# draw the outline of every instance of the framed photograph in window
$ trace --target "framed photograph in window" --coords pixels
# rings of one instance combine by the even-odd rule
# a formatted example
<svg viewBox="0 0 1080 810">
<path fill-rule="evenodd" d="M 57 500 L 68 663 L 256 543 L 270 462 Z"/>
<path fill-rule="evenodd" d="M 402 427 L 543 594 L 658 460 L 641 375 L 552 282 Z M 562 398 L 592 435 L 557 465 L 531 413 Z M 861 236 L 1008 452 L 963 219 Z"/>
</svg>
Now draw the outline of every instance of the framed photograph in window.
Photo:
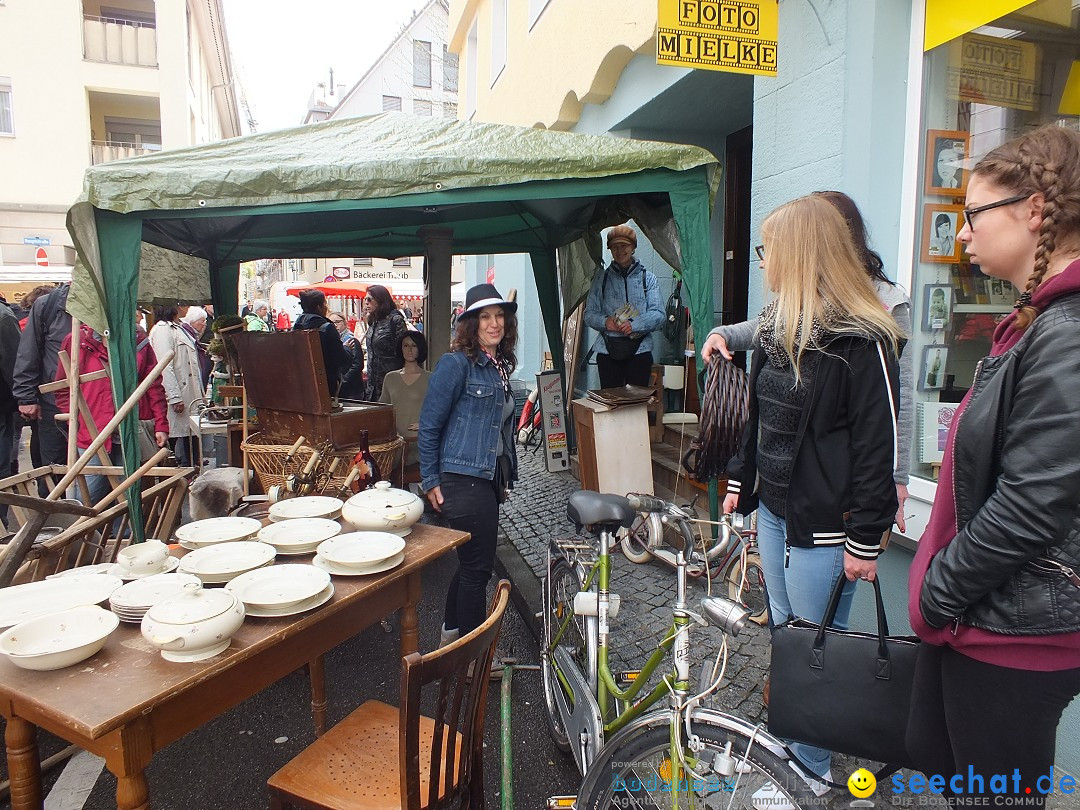
<svg viewBox="0 0 1080 810">
<path fill-rule="evenodd" d="M 969 133 L 961 131 L 937 130 L 929 130 L 927 134 L 926 147 L 926 163 L 925 196 L 940 196 L 961 197 L 965 196 L 969 175 L 965 164 L 969 153 Z"/>
<path fill-rule="evenodd" d="M 957 405 L 952 403 L 926 402 L 919 404 L 920 419 L 919 424 L 919 462 L 926 464 L 940 464 L 943 460 L 945 448 Z"/>
<path fill-rule="evenodd" d="M 925 262 L 944 263 L 958 263 L 962 257 L 962 244 L 955 238 L 963 223 L 962 216 L 963 206 L 959 205 L 928 203 L 924 208 L 921 260 Z"/>
<path fill-rule="evenodd" d="M 990 276 L 987 280 L 987 289 L 988 303 L 992 305 L 1001 306 L 1012 306 L 1019 295 L 1018 291 L 1010 282 Z"/>
<path fill-rule="evenodd" d="M 923 348 L 921 371 L 918 382 L 918 388 L 923 391 L 940 390 L 945 387 L 946 372 L 949 348 L 946 344 L 930 344 Z"/>
<path fill-rule="evenodd" d="M 924 287 L 924 308 L 923 331 L 937 331 L 947 327 L 951 318 L 953 306 L 953 299 L 954 288 L 948 284 L 929 284 Z"/>
</svg>

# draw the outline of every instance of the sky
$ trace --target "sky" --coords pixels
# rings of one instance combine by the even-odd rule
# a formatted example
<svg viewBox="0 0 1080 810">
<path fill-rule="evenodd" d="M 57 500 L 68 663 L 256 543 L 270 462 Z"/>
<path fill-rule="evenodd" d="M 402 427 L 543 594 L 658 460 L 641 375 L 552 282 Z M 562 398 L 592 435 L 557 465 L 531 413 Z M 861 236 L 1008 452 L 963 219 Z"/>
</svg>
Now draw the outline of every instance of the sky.
<svg viewBox="0 0 1080 810">
<path fill-rule="evenodd" d="M 234 70 L 245 93 L 259 132 L 299 125 L 304 117 L 309 96 L 318 82 L 329 83 L 329 73 L 333 69 L 335 90 L 333 104 L 356 83 L 393 40 L 403 26 L 424 4 L 424 0 L 302 0 L 298 3 L 281 0 L 222 0 Z"/>
</svg>

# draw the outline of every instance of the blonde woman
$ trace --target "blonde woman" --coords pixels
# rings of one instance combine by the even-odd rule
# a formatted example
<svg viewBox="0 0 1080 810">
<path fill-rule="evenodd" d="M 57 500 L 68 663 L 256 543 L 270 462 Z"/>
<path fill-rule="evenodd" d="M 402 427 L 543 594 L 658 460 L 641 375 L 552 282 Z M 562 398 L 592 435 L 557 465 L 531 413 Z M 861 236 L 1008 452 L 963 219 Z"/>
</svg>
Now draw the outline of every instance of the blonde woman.
<svg viewBox="0 0 1080 810">
<path fill-rule="evenodd" d="M 828 200 L 812 195 L 786 203 L 768 216 L 762 226 L 763 245 L 757 249 L 766 284 L 777 296 L 761 313 L 751 366 L 749 416 L 738 455 L 730 462 L 724 512 L 758 510 L 758 538 L 773 621 L 779 624 L 791 615 L 820 621 L 837 578 L 844 573 L 849 581 L 835 623 L 846 627 L 856 579 L 873 580 L 882 541 L 891 529 L 898 503 L 893 478 L 896 461 L 896 418 L 898 403 L 898 346 L 902 332 L 878 299 L 844 217 Z M 831 780 L 830 751 L 793 743 L 792 750 L 815 774 Z M 753 797 L 755 807 L 783 807 L 783 798 L 765 788 Z M 815 781 L 810 785 L 821 795 L 828 787 Z"/>
</svg>

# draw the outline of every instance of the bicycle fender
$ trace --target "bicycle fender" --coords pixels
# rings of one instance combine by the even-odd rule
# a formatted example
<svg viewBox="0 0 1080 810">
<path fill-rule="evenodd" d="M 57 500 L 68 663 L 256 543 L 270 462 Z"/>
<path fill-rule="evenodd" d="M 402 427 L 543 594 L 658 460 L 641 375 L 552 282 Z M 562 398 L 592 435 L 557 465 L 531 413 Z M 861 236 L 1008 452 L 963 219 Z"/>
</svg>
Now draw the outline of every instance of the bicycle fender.
<svg viewBox="0 0 1080 810">
<path fill-rule="evenodd" d="M 628 739 L 654 727 L 668 728 L 671 716 L 670 709 L 660 709 L 643 715 L 622 729 L 609 740 L 593 759 L 578 792 L 578 796 L 590 795 L 597 786 L 600 779 L 610 779 L 610 772 L 602 773 L 600 768 L 595 767 L 596 763 L 606 761 L 606 754 L 609 750 L 614 751 L 624 744 Z M 762 746 L 777 756 L 785 759 L 790 759 L 790 754 L 784 744 L 763 727 L 757 727 L 739 718 L 710 709 L 699 707 L 691 712 L 691 722 L 715 726 L 748 738 L 754 734 L 754 744 Z"/>
</svg>

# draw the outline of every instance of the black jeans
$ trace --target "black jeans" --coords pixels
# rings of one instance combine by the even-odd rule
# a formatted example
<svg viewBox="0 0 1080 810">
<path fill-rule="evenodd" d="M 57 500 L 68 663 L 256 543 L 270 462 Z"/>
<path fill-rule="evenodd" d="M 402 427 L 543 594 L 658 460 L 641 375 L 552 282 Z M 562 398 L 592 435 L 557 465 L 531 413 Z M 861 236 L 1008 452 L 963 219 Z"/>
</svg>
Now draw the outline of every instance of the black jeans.
<svg viewBox="0 0 1080 810">
<path fill-rule="evenodd" d="M 442 514 L 448 526 L 453 529 L 471 533 L 471 539 L 457 549 L 459 566 L 449 585 L 444 616 L 444 625 L 449 630 L 457 628 L 462 636 L 483 623 L 487 612 L 486 585 L 493 571 L 496 550 L 499 510 L 492 481 L 460 474 L 442 473 L 440 485 L 443 498 Z"/>
<path fill-rule="evenodd" d="M 627 384 L 641 386 L 648 386 L 653 360 L 652 352 L 641 352 L 625 360 L 616 360 L 606 353 L 597 353 L 596 358 L 601 388 L 620 387 Z"/>
<path fill-rule="evenodd" d="M 971 795 L 968 772 L 982 777 L 982 796 L 991 796 L 991 776 L 1003 774 L 1008 795 L 1024 796 L 1025 806 L 1041 807 L 1052 782 L 1057 727 L 1064 708 L 1080 690 L 1080 669 L 1046 672 L 1013 669 L 979 662 L 949 648 L 923 644 L 919 647 L 906 743 L 915 765 L 928 776 L 940 774 L 945 777 L 946 795 L 949 799 L 948 783 L 954 774 L 962 775 L 958 783 L 965 795 Z M 1014 769 L 1020 771 L 1019 791 L 1014 786 Z M 976 778 L 973 785 L 976 795 L 981 786 Z"/>
</svg>

